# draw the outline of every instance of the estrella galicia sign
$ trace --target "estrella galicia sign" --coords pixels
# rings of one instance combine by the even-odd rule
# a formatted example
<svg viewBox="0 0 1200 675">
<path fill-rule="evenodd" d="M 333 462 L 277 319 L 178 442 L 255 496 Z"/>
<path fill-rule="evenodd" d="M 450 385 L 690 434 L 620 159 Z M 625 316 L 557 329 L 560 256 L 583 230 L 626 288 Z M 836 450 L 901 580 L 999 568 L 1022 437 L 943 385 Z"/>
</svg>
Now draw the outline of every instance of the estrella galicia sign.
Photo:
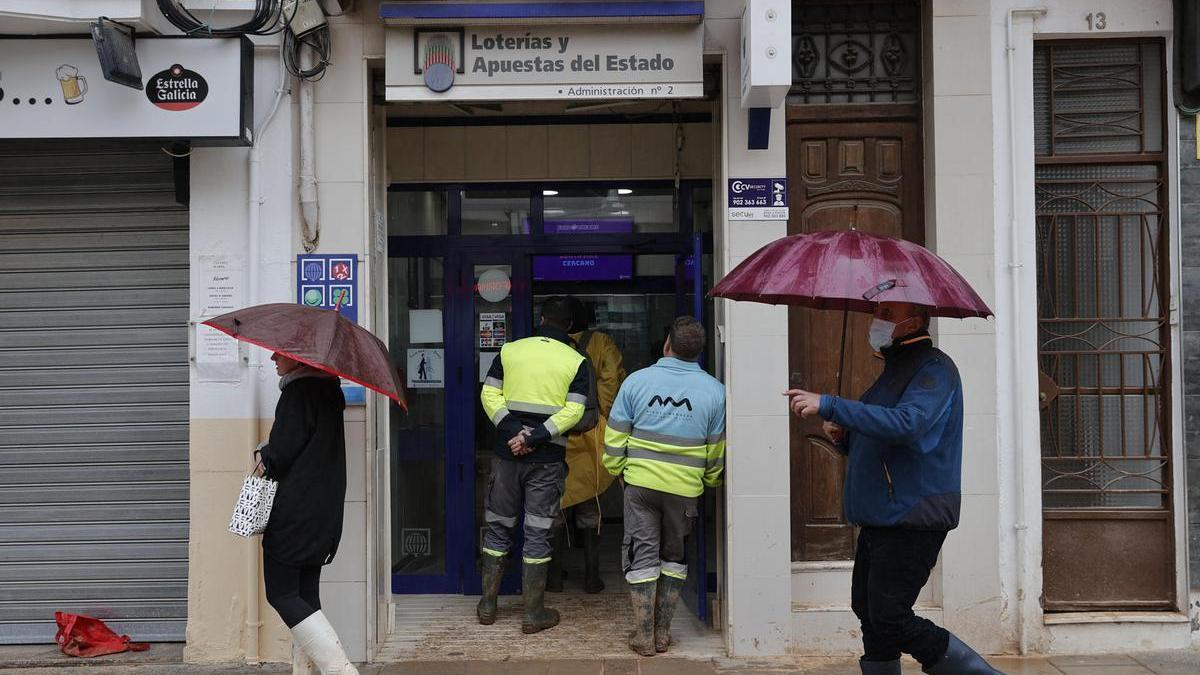
<svg viewBox="0 0 1200 675">
<path fill-rule="evenodd" d="M 185 68 L 179 64 L 174 65 L 150 77 L 145 88 L 146 95 L 150 102 L 159 108 L 170 111 L 185 111 L 200 105 L 207 97 L 209 88 L 207 82 L 200 74 Z"/>
</svg>

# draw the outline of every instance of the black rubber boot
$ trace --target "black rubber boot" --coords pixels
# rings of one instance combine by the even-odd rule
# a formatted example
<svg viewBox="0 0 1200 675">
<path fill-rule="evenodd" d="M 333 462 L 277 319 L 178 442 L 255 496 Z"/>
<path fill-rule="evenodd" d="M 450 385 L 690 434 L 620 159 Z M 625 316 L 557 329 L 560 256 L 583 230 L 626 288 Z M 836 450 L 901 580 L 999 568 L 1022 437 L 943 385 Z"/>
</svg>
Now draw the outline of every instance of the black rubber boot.
<svg viewBox="0 0 1200 675">
<path fill-rule="evenodd" d="M 497 599 L 504 573 L 505 563 L 505 558 L 484 553 L 482 561 L 481 573 L 482 583 L 482 596 L 477 606 L 477 616 L 480 624 L 490 625 L 495 622 L 497 614 Z"/>
<path fill-rule="evenodd" d="M 901 664 L 899 659 L 891 661 L 872 661 L 860 660 L 859 663 L 862 675 L 901 675 Z"/>
<path fill-rule="evenodd" d="M 526 634 L 533 634 L 557 625 L 560 619 L 558 611 L 544 607 L 544 598 L 549 567 L 549 563 L 539 564 L 525 563 L 523 567 L 523 593 L 525 609 L 525 614 L 522 623 L 522 632 Z"/>
<path fill-rule="evenodd" d="M 630 636 L 629 643 L 630 649 L 642 656 L 650 657 L 656 654 L 654 641 L 655 629 L 655 604 L 657 584 L 651 580 L 644 583 L 630 584 L 631 603 L 633 612 L 634 630 Z"/>
<path fill-rule="evenodd" d="M 1005 675 L 1000 671 L 994 669 L 977 653 L 954 635 L 950 633 L 948 647 L 945 655 L 931 666 L 923 668 L 923 672 L 933 675 Z"/>
<path fill-rule="evenodd" d="M 565 526 L 557 529 L 552 538 L 552 560 L 547 564 L 549 568 L 547 576 L 546 591 L 559 593 L 563 591 L 563 581 L 565 574 L 563 567 L 567 550 Z"/>
<path fill-rule="evenodd" d="M 584 589 L 586 593 L 595 594 L 602 592 L 606 587 L 600 577 L 599 566 L 599 556 L 598 533 L 595 529 L 587 528 L 583 532 L 583 538 L 585 557 L 585 574 Z"/>
<path fill-rule="evenodd" d="M 654 622 L 654 632 L 655 650 L 659 653 L 667 652 L 671 643 L 670 628 L 677 603 L 685 581 L 680 579 L 663 574 L 659 578 L 657 585 Z"/>
</svg>

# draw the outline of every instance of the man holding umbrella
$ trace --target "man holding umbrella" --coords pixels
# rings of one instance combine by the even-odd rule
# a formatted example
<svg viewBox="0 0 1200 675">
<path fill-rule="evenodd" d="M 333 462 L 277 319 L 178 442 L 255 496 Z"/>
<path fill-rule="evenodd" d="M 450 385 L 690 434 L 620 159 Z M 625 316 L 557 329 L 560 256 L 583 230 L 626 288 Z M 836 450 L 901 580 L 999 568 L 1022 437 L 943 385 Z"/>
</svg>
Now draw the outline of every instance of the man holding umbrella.
<svg viewBox="0 0 1200 675">
<path fill-rule="evenodd" d="M 924 672 L 939 675 L 997 674 L 978 654 L 951 633 L 914 613 L 912 607 L 936 562 L 946 536 L 959 522 L 963 429 L 963 396 L 960 376 L 951 358 L 931 344 L 928 308 L 908 302 L 883 302 L 877 303 L 868 338 L 871 346 L 885 360 L 883 373 L 858 401 L 796 389 L 787 391 L 792 413 L 802 417 L 821 416 L 826 434 L 849 459 L 843 499 L 848 520 L 860 528 L 852 580 L 851 605 L 862 626 L 864 651 L 859 668 L 866 675 L 899 675 L 901 652 L 909 653 L 922 664 Z"/>
</svg>

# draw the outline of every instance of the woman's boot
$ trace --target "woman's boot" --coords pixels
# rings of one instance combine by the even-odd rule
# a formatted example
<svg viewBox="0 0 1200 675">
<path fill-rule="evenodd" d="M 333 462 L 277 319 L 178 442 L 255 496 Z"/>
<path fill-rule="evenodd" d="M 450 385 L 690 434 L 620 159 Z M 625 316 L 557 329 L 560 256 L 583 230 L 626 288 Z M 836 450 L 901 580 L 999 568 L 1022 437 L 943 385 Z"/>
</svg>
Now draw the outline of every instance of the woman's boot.
<svg viewBox="0 0 1200 675">
<path fill-rule="evenodd" d="M 602 592 L 605 586 L 600 577 L 599 568 L 599 557 L 598 534 L 596 530 L 589 527 L 584 529 L 583 538 L 585 557 L 585 572 L 584 589 L 586 593 L 593 594 Z"/>
<path fill-rule="evenodd" d="M 1005 675 L 1000 671 L 994 669 L 977 653 L 954 635 L 950 634 L 948 647 L 944 656 L 931 666 L 923 668 L 923 672 L 933 675 Z"/>
<path fill-rule="evenodd" d="M 630 585 L 631 603 L 633 612 L 634 630 L 629 639 L 629 645 L 630 649 L 642 656 L 652 656 L 656 654 L 654 637 L 655 629 L 655 602 L 657 585 L 654 580 Z"/>
<path fill-rule="evenodd" d="M 297 641 L 293 640 L 292 647 L 292 655 L 293 675 L 319 675 L 316 670 L 315 666 L 305 653 Z"/>
<path fill-rule="evenodd" d="M 477 606 L 477 617 L 481 625 L 490 625 L 495 622 L 497 614 L 497 600 L 504 571 L 504 557 L 483 553 L 481 574 L 482 582 L 482 596 Z"/>
<path fill-rule="evenodd" d="M 318 610 L 292 628 L 293 640 L 310 659 L 322 675 L 359 675 L 358 670 L 349 660 L 341 643 L 334 629 L 322 612 Z"/>
<path fill-rule="evenodd" d="M 540 564 L 525 563 L 523 567 L 523 592 L 525 608 L 525 614 L 522 624 L 522 632 L 526 634 L 536 633 L 557 625 L 560 618 L 558 611 L 544 607 L 544 599 L 549 565 L 544 563 Z"/>
</svg>

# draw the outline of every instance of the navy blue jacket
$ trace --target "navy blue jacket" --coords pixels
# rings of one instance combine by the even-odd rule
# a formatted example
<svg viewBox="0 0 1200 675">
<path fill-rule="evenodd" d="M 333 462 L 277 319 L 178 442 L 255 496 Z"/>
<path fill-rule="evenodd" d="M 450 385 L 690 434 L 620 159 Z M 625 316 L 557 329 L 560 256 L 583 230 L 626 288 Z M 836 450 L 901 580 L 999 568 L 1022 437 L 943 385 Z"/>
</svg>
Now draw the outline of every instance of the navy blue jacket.
<svg viewBox="0 0 1200 675">
<path fill-rule="evenodd" d="M 836 423 L 847 431 L 841 447 L 848 455 L 848 468 L 844 491 L 844 504 L 848 521 L 861 526 L 896 527 L 927 530 L 951 530 L 959 522 L 963 431 L 963 401 L 961 379 L 954 363 L 923 334 L 884 350 L 885 371 L 858 402 L 828 395 L 821 397 L 819 413 L 823 419 Z"/>
</svg>

